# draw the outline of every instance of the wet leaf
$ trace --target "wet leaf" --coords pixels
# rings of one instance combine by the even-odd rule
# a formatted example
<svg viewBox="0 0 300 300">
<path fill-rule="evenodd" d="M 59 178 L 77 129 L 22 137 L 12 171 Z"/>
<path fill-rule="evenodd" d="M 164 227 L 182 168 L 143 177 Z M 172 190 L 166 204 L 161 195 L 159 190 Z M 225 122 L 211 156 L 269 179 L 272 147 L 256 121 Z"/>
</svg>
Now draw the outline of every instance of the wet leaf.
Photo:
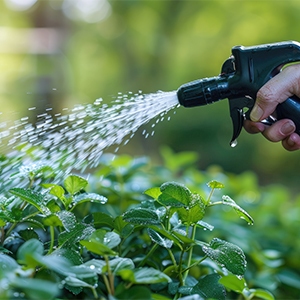
<svg viewBox="0 0 300 300">
<path fill-rule="evenodd" d="M 19 188 L 14 188 L 9 191 L 9 192 L 14 195 L 18 197 L 22 200 L 29 203 L 35 207 L 41 212 L 43 213 L 44 211 L 42 207 L 43 200 L 44 196 L 40 193 L 33 191 L 35 190 Z"/>
<path fill-rule="evenodd" d="M 74 228 L 70 231 L 65 231 L 59 234 L 58 240 L 60 246 L 68 247 L 69 246 L 74 246 L 74 245 L 82 240 L 87 239 L 92 233 L 95 229 L 91 226 L 79 223 L 77 223 Z"/>
<path fill-rule="evenodd" d="M 56 215 L 59 219 L 63 225 L 66 231 L 71 231 L 76 225 L 77 221 L 75 215 L 71 212 L 64 210 L 57 212 Z"/>
<path fill-rule="evenodd" d="M 162 193 L 163 194 L 167 195 L 182 203 L 183 205 L 188 206 L 191 199 L 191 195 L 192 195 L 189 189 L 182 184 L 174 182 L 167 182 L 163 184 L 162 184 L 160 188 L 160 189 Z"/>
<path fill-rule="evenodd" d="M 204 298 L 205 299 L 216 299 L 221 300 L 225 299 L 226 295 L 226 291 L 223 285 L 219 283 L 219 281 L 221 277 L 219 274 L 209 274 L 199 279 L 198 283 L 192 288 L 191 293 L 192 294 L 198 294 Z"/>
<path fill-rule="evenodd" d="M 76 205 L 86 202 L 90 202 L 95 203 L 104 204 L 107 202 L 107 198 L 101 195 L 94 193 L 84 193 L 82 194 L 76 195 L 73 200 L 74 201 Z"/>
<path fill-rule="evenodd" d="M 149 209 L 141 208 L 137 208 L 128 211 L 123 214 L 123 219 L 126 221 L 136 225 L 151 225 L 160 224 L 159 218 L 155 211 Z"/>
<path fill-rule="evenodd" d="M 206 206 L 201 196 L 197 194 L 193 194 L 191 198 L 191 200 L 188 207 L 183 207 L 178 209 L 177 212 L 180 220 L 183 224 L 192 225 L 190 224 L 195 224 L 200 221 L 204 217 L 205 211 Z"/>
<path fill-rule="evenodd" d="M 229 206 L 233 207 L 236 212 L 240 217 L 241 218 L 245 220 L 248 224 L 253 225 L 254 221 L 253 219 L 246 211 L 236 204 L 236 202 L 228 196 L 223 195 L 225 196 L 222 197 L 223 203 L 223 204 Z"/>
<path fill-rule="evenodd" d="M 244 275 L 246 267 L 246 259 L 244 254 L 242 250 L 237 246 L 231 243 L 221 240 L 215 237 L 211 242 L 209 246 L 202 246 L 202 249 L 210 259 L 218 263 L 221 267 L 225 267 L 227 270 L 236 275 Z"/>
<path fill-rule="evenodd" d="M 138 268 L 140 269 L 128 270 L 129 269 L 124 270 L 120 270 L 118 273 L 122 278 L 124 280 L 137 284 L 152 284 L 164 282 L 171 282 L 171 280 L 167 275 L 160 271 L 153 268 Z"/>
<path fill-rule="evenodd" d="M 152 241 L 165 248 L 171 248 L 173 244 L 173 241 L 169 239 L 165 238 L 159 234 L 159 233 L 154 230 L 150 228 L 148 228 L 148 233 Z"/>
</svg>

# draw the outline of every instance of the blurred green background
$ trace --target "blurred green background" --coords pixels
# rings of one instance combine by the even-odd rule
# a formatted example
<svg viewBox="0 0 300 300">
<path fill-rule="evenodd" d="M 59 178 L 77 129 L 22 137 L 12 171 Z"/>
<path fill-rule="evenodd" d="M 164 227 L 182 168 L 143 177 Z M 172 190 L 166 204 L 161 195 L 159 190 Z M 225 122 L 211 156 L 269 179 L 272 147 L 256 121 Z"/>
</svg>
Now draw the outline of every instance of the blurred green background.
<svg viewBox="0 0 300 300">
<path fill-rule="evenodd" d="M 218 75 L 223 62 L 231 53 L 231 48 L 236 45 L 247 46 L 289 40 L 300 40 L 299 21 L 300 1 L 251 0 L 163 1 L 61 0 L 1 0 L 0 5 L 0 122 L 18 119 L 25 116 L 33 118 L 50 106 L 56 111 L 79 104 L 91 103 L 100 96 L 107 102 L 111 101 L 118 92 L 139 91 L 146 93 L 175 90 L 183 83 L 199 78 Z M 232 129 L 227 100 L 209 106 L 191 109 L 179 108 L 169 122 L 162 122 L 157 126 L 155 135 L 147 140 L 138 132 L 131 142 L 119 151 L 135 155 L 145 154 L 157 159 L 160 146 L 168 145 L 175 151 L 197 151 L 200 156 L 199 169 L 212 165 L 219 165 L 227 172 L 240 173 L 246 170 L 255 171 L 261 184 L 280 183 L 293 189 L 298 187 L 299 152 L 290 153 L 282 149 L 281 144 L 271 144 L 259 135 L 249 135 L 243 131 L 236 149 L 229 146 Z M 27 109 L 36 106 L 34 112 Z"/>
</svg>

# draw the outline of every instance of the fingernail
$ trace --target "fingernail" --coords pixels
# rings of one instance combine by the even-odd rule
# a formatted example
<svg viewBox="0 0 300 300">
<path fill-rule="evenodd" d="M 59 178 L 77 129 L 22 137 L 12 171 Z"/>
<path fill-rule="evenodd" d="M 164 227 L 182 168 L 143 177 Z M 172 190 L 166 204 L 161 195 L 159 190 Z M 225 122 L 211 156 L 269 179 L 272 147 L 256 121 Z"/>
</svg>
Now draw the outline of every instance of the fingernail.
<svg viewBox="0 0 300 300">
<path fill-rule="evenodd" d="M 260 121 L 261 118 L 263 114 L 263 111 L 259 106 L 255 105 L 252 110 L 250 114 L 250 116 L 251 120 L 255 122 Z"/>
<path fill-rule="evenodd" d="M 287 135 L 293 133 L 295 129 L 295 125 L 291 122 L 286 122 L 281 128 L 280 130 L 282 134 Z"/>
</svg>

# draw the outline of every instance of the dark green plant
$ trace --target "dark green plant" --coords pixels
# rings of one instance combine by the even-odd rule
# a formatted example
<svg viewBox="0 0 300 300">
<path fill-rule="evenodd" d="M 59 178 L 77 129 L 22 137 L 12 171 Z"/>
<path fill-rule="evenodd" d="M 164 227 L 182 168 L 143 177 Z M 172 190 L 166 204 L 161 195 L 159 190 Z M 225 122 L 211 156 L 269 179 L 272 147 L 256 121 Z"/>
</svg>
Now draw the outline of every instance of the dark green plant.
<svg viewBox="0 0 300 300">
<path fill-rule="evenodd" d="M 28 177 L 28 188 L 15 186 L 2 194 L 0 200 L 1 251 L 0 260 L 0 297 L 4 299 L 18 298 L 37 299 L 51 299 L 56 297 L 86 299 L 94 298 L 137 299 L 175 299 L 182 298 L 205 299 L 209 298 L 225 299 L 226 293 L 239 295 L 245 299 L 256 297 L 267 299 L 274 299 L 266 290 L 248 287 L 244 275 L 246 268 L 246 258 L 241 248 L 232 243 L 216 237 L 207 242 L 199 238 L 199 234 L 212 231 L 214 227 L 203 220 L 208 209 L 217 205 L 223 205 L 232 209 L 249 224 L 253 223 L 252 217 L 229 197 L 225 195 L 218 200 L 213 200 L 213 192 L 224 187 L 223 183 L 213 180 L 208 183 L 209 191 L 205 197 L 197 193 L 192 193 L 185 185 L 172 181 L 147 189 L 137 203 L 137 192 L 130 189 L 132 180 L 138 181 L 141 176 L 148 177 L 140 171 L 140 167 L 149 167 L 146 159 L 134 161 L 129 157 L 122 156 L 99 169 L 98 174 L 105 175 L 106 184 L 102 188 L 105 196 L 92 192 L 88 192 L 88 180 L 76 175 L 68 175 L 62 185 L 55 183 L 49 183 L 49 167 L 26 169 Z M 121 213 L 116 202 L 120 199 L 133 197 L 125 209 Z M 90 181 L 94 188 L 99 189 L 94 176 Z M 111 205 L 106 203 L 111 194 L 113 200 Z M 182 161 L 187 164 L 189 158 Z M 112 189 L 113 184 L 117 190 Z"/>
</svg>

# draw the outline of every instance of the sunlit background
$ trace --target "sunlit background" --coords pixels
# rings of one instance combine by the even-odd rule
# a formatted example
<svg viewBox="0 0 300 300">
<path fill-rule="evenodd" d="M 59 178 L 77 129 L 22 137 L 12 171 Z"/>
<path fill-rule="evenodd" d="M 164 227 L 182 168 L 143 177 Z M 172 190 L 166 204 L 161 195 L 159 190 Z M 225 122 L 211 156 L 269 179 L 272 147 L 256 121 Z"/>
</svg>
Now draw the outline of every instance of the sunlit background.
<svg viewBox="0 0 300 300">
<path fill-rule="evenodd" d="M 0 123 L 28 116 L 34 121 L 35 116 L 51 106 L 55 112 L 79 104 L 91 103 L 101 96 L 106 103 L 111 101 L 118 92 L 141 91 L 145 93 L 176 90 L 183 83 L 199 78 L 218 75 L 223 62 L 230 54 L 234 45 L 252 45 L 289 40 L 300 41 L 299 21 L 300 1 L 251 0 L 165 1 L 59 0 L 1 0 L 0 5 Z M 128 145 L 119 151 L 135 155 L 149 155 L 159 160 L 159 149 L 166 145 L 177 151 L 194 151 L 200 154 L 199 169 L 218 164 L 224 171 L 238 173 L 251 170 L 257 174 L 261 183 L 281 183 L 291 187 L 298 186 L 297 178 L 300 161 L 298 152 L 290 153 L 282 149 L 281 145 L 267 142 L 259 135 L 251 136 L 243 132 L 240 137 L 238 146 L 234 149 L 229 147 L 232 131 L 227 100 L 209 106 L 191 109 L 179 108 L 170 120 L 159 124 L 153 137 L 146 139 L 139 132 Z"/>
</svg>

